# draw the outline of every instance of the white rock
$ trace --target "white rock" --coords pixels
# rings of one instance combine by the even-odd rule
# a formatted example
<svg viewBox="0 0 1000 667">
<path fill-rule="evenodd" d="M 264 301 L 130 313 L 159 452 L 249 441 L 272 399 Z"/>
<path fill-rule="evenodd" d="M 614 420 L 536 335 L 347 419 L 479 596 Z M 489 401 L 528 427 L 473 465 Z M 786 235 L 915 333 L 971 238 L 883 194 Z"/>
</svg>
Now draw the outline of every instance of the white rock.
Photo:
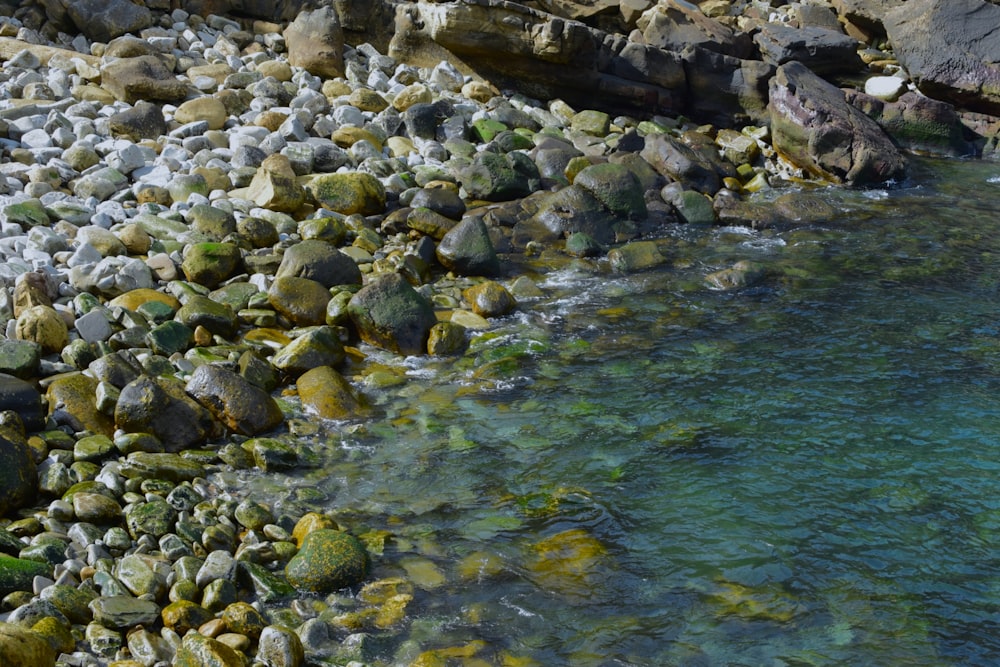
<svg viewBox="0 0 1000 667">
<path fill-rule="evenodd" d="M 907 90 L 907 85 L 905 80 L 899 77 L 891 76 L 874 76 L 866 80 L 864 90 L 866 94 L 890 102 L 894 101 Z"/>
</svg>

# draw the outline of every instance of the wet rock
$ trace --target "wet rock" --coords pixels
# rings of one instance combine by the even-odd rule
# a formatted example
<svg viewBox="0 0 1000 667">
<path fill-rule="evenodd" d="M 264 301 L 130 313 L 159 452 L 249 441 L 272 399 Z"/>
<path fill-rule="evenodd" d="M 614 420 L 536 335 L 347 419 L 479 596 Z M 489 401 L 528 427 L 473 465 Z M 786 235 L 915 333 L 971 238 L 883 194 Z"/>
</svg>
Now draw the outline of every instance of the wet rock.
<svg viewBox="0 0 1000 667">
<path fill-rule="evenodd" d="M 507 289 L 495 281 L 485 281 L 466 289 L 463 293 L 464 300 L 469 303 L 475 313 L 483 317 L 500 317 L 512 311 L 517 306 L 516 301 Z"/>
<path fill-rule="evenodd" d="M 242 263 L 242 257 L 239 249 L 235 244 L 206 242 L 187 246 L 181 268 L 188 280 L 212 288 L 216 287 L 221 282 L 236 273 Z"/>
<path fill-rule="evenodd" d="M 718 191 L 721 184 L 720 175 L 710 158 L 687 145 L 680 140 L 664 133 L 648 136 L 641 154 L 644 159 L 659 173 L 681 183 L 686 187 L 711 195 Z"/>
<path fill-rule="evenodd" d="M 642 187 L 639 181 L 630 170 L 620 164 L 604 163 L 589 166 L 580 171 L 573 180 L 574 184 L 586 190 L 603 204 L 615 217 L 630 220 L 644 220 L 648 215 Z"/>
<path fill-rule="evenodd" d="M 519 231 L 537 241 L 554 240 L 573 233 L 584 233 L 599 243 L 608 244 L 614 242 L 616 220 L 602 203 L 582 187 L 573 185 L 539 197 L 537 210 L 530 220 L 530 224 L 519 224 Z"/>
<path fill-rule="evenodd" d="M 46 640 L 33 631 L 12 623 L 0 622 L 0 664 L 12 667 L 55 667 L 56 653 Z"/>
<path fill-rule="evenodd" d="M 49 415 L 55 418 L 58 423 L 65 423 L 76 431 L 89 431 L 110 436 L 114 430 L 114 421 L 98 409 L 96 402 L 98 380 L 81 374 L 57 377 L 49 386 L 46 393 L 46 398 L 49 408 Z"/>
<path fill-rule="evenodd" d="M 36 576 L 50 577 L 52 573 L 52 567 L 46 563 L 0 555 L 0 595 L 6 595 L 14 591 L 32 591 L 32 582 Z"/>
<path fill-rule="evenodd" d="M 196 632 L 186 634 L 173 662 L 173 667 L 204 667 L 208 665 L 215 667 L 247 667 L 249 661 L 242 653 L 217 640 L 202 635 Z"/>
<path fill-rule="evenodd" d="M 297 326 L 309 326 L 323 324 L 326 319 L 327 305 L 331 297 L 329 290 L 316 280 L 289 275 L 285 275 L 275 279 L 268 292 L 268 300 L 272 307 Z"/>
<path fill-rule="evenodd" d="M 766 275 L 765 267 L 759 263 L 746 260 L 741 260 L 730 267 L 706 275 L 706 283 L 714 289 L 723 290 L 736 290 L 751 286 L 761 281 Z"/>
<path fill-rule="evenodd" d="M 179 483 L 183 481 L 189 481 L 198 477 L 203 477 L 206 473 L 205 467 L 197 461 L 184 458 L 178 454 L 170 453 L 148 452 L 138 451 L 129 454 L 121 471 L 126 477 L 146 479 L 163 479 Z"/>
<path fill-rule="evenodd" d="M 164 607 L 161 613 L 164 626 L 173 630 L 181 635 L 198 628 L 214 617 L 209 610 L 194 602 L 186 600 L 178 600 Z"/>
<path fill-rule="evenodd" d="M 466 206 L 455 189 L 444 187 L 423 188 L 416 193 L 410 202 L 410 206 L 414 208 L 427 208 L 447 218 L 460 219 L 466 210 Z"/>
<path fill-rule="evenodd" d="M 480 217 L 470 216 L 444 234 L 436 249 L 437 258 L 445 268 L 460 275 L 495 276 L 500 272 L 500 263 L 490 237 L 488 229 Z"/>
<path fill-rule="evenodd" d="M 285 251 L 275 279 L 290 276 L 309 279 L 319 283 L 327 288 L 340 285 L 362 284 L 362 274 L 354 260 L 325 241 L 319 240 L 304 240 Z"/>
<path fill-rule="evenodd" d="M 94 617 L 95 622 L 109 629 L 124 629 L 140 625 L 153 625 L 159 618 L 160 609 L 155 602 L 126 596 L 111 596 L 94 599 L 89 605 Z"/>
<path fill-rule="evenodd" d="M 40 394 L 33 384 L 5 373 L 0 373 L 0 412 L 11 411 L 16 413 L 28 432 L 40 430 L 44 427 L 43 407 Z"/>
<path fill-rule="evenodd" d="M 994 38 L 1000 22 L 1000 6 L 986 0 L 912 0 L 886 12 L 882 21 L 900 63 L 925 95 L 983 113 L 1000 114 L 1000 42 Z"/>
<path fill-rule="evenodd" d="M 293 630 L 280 626 L 270 625 L 262 631 L 259 638 L 256 659 L 271 667 L 299 667 L 305 663 L 305 655 L 302 643 L 298 636 Z"/>
<path fill-rule="evenodd" d="M 609 251 L 608 258 L 613 269 L 618 272 L 627 273 L 649 269 L 663 264 L 668 260 L 661 253 L 655 242 L 651 241 L 635 241 Z"/>
<path fill-rule="evenodd" d="M 252 455 L 255 466 L 266 472 L 292 469 L 298 465 L 299 459 L 295 448 L 289 444 L 275 438 L 253 438 L 243 443 L 242 447 Z"/>
<path fill-rule="evenodd" d="M 213 334 L 227 338 L 233 337 L 238 328 L 238 320 L 233 308 L 228 305 L 200 295 L 195 295 L 188 298 L 184 305 L 175 313 L 176 321 L 191 330 L 203 327 Z"/>
<path fill-rule="evenodd" d="M 368 555 L 362 543 L 352 535 L 340 531 L 324 529 L 311 532 L 305 538 L 298 552 L 289 562 L 285 569 L 286 577 L 291 584 L 300 590 L 309 592 L 328 593 L 360 583 L 367 574 L 369 563 Z"/>
<path fill-rule="evenodd" d="M 319 366 L 308 371 L 297 378 L 296 384 L 303 407 L 323 419 L 342 420 L 364 416 L 367 412 L 366 404 L 346 379 L 330 366 Z"/>
<path fill-rule="evenodd" d="M 335 328 L 328 326 L 317 326 L 309 329 L 276 352 L 271 360 L 272 365 L 281 372 L 296 377 L 313 368 L 321 366 L 338 366 L 344 361 L 344 350 Z"/>
<path fill-rule="evenodd" d="M 388 274 L 375 279 L 352 297 L 348 305 L 348 312 L 361 338 L 367 343 L 406 355 L 421 354 L 425 352 L 427 339 L 430 329 L 437 321 L 432 304 L 410 286 L 400 274 Z"/>
<path fill-rule="evenodd" d="M 182 100 L 188 93 L 187 85 L 175 77 L 156 56 L 142 56 L 134 58 L 127 58 L 109 62 L 102 67 L 101 74 L 102 87 L 114 95 L 116 99 L 133 105 L 141 100 L 148 101 L 154 100 L 172 102 Z"/>
<path fill-rule="evenodd" d="M 904 177 L 905 159 L 875 122 L 847 103 L 843 92 L 795 62 L 780 67 L 771 85 L 772 140 L 775 148 L 792 162 L 817 176 L 837 183 L 860 184 L 879 183 Z"/>
<path fill-rule="evenodd" d="M 427 354 L 438 356 L 453 356 L 463 354 L 469 347 L 466 327 L 452 322 L 439 322 L 432 327 L 430 331 L 427 346 Z"/>
<path fill-rule="evenodd" d="M 519 153 L 499 154 L 485 151 L 476 154 L 472 163 L 457 170 L 457 177 L 470 198 L 491 201 L 506 201 L 523 197 L 538 189 L 540 185 L 540 176 L 534 163 L 524 154 Z"/>
<path fill-rule="evenodd" d="M 241 434 L 251 436 L 273 429 L 282 422 L 283 415 L 278 405 L 266 392 L 252 384 L 236 373 L 212 364 L 208 364 L 197 367 L 185 386 L 185 391 L 210 411 L 221 422 L 231 430 Z"/>
<path fill-rule="evenodd" d="M 319 204 L 333 211 L 346 215 L 356 214 L 371 215 L 383 212 L 386 205 L 386 197 L 385 188 L 379 180 L 370 174 L 363 172 L 348 172 L 346 173 L 322 174 L 312 179 L 307 187 L 314 198 Z"/>
<path fill-rule="evenodd" d="M 960 117 L 953 106 L 949 103 L 935 100 L 913 92 L 905 93 L 894 102 L 884 101 L 868 95 L 852 91 L 847 93 L 846 98 L 850 104 L 877 122 L 899 147 L 915 153 L 943 157 L 961 157 L 975 154 L 975 148 L 965 137 L 965 129 Z"/>
<path fill-rule="evenodd" d="M 775 66 L 779 66 L 792 61 L 798 61 L 815 73 L 823 75 L 858 72 L 863 68 L 863 64 L 857 52 L 858 41 L 838 31 L 825 28 L 812 26 L 799 28 L 775 23 L 765 23 L 754 37 L 754 41 L 758 46 L 765 61 Z"/>
<path fill-rule="evenodd" d="M 177 452 L 204 442 L 207 438 L 222 435 L 221 425 L 212 417 L 211 413 L 186 394 L 183 384 L 171 378 L 154 378 L 143 376 L 130 383 L 122 390 L 115 409 L 115 426 L 127 432 L 138 432 L 151 433 L 163 443 L 168 453 Z"/>
<path fill-rule="evenodd" d="M 284 32 L 285 41 L 288 49 L 288 61 L 290 65 L 302 68 L 314 75 L 329 79 L 344 75 L 344 38 L 338 13 L 332 6 L 327 5 L 316 8 L 300 11 Z"/>
</svg>

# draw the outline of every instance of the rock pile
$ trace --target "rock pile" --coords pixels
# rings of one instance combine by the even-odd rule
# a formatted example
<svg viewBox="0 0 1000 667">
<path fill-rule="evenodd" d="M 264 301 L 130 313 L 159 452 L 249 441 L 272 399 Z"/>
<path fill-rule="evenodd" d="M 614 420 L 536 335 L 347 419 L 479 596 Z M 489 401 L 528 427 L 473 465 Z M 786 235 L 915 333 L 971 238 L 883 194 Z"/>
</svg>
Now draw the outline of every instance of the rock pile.
<svg viewBox="0 0 1000 667">
<path fill-rule="evenodd" d="M 609 270 L 636 271 L 669 261 L 651 236 L 668 224 L 792 224 L 824 212 L 812 205 L 759 206 L 748 196 L 787 177 L 877 185 L 905 178 L 905 150 L 955 156 L 991 149 L 995 56 L 986 48 L 922 48 L 938 23 L 985 16 L 977 35 L 1000 24 L 988 2 L 913 0 L 903 10 L 873 11 L 891 0 L 821 3 L 715 2 L 538 3 L 532 8 L 501 1 L 389 3 L 203 2 L 156 2 L 48 0 L 20 5 L 0 17 L 0 285 L 0 513 L 13 519 L 0 530 L 0 664 L 93 665 L 301 665 L 305 659 L 345 662 L 363 655 L 361 629 L 388 628 L 402 618 L 413 592 L 407 581 L 368 581 L 350 613 L 315 618 L 290 600 L 363 584 L 384 535 L 352 536 L 325 516 L 290 516 L 207 482 L 219 468 L 275 470 L 296 467 L 305 454 L 283 426 L 290 409 L 332 420 L 364 419 L 373 408 L 354 380 L 366 374 L 366 345 L 401 354 L 462 355 L 471 333 L 510 312 L 538 288 L 514 276 L 512 257 L 554 253 L 601 258 Z M 761 278 L 759 267 L 746 265 L 709 277 L 713 287 L 726 290 Z M 864 90 L 845 91 L 824 77 L 866 73 Z M 948 79 L 956 63 L 976 76 Z"/>
</svg>

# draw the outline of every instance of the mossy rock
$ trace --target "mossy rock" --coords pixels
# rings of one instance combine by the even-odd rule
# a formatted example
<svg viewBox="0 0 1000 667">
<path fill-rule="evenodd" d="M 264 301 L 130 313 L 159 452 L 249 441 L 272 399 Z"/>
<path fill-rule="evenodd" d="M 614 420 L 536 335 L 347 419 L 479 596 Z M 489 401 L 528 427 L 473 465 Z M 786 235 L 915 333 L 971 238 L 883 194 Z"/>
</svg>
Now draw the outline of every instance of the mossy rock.
<svg viewBox="0 0 1000 667">
<path fill-rule="evenodd" d="M 51 667 L 55 665 L 56 652 L 45 638 L 28 629 L 12 623 L 0 623 L 0 664 L 10 667 Z"/>
<path fill-rule="evenodd" d="M 289 562 L 285 569 L 285 574 L 289 582 L 301 591 L 328 593 L 360 583 L 367 575 L 369 564 L 368 554 L 362 543 L 355 537 L 347 533 L 328 529 L 312 531 L 305 538 L 299 551 Z"/>
<path fill-rule="evenodd" d="M 12 510 L 19 508 L 34 499 L 37 482 L 37 470 L 28 445 L 22 438 L 0 436 L 0 514 L 5 514 Z"/>
<path fill-rule="evenodd" d="M 188 280 L 210 288 L 215 288 L 221 282 L 236 273 L 242 264 L 240 249 L 234 244 L 209 242 L 193 244 L 189 247 L 182 263 L 181 268 Z"/>
<path fill-rule="evenodd" d="M 16 591 L 32 591 L 32 582 L 35 576 L 52 577 L 52 567 L 46 563 L 10 557 L 5 555 L 0 555 L 0 596 Z"/>
<path fill-rule="evenodd" d="M 384 211 L 386 204 L 385 188 L 379 180 L 370 174 L 359 172 L 324 174 L 313 179 L 308 188 L 319 204 L 338 213 L 349 215 L 357 213 L 364 215 L 373 215 Z"/>
<path fill-rule="evenodd" d="M 648 214 L 642 186 L 634 174 L 627 168 L 619 164 L 611 163 L 603 163 L 589 166 L 580 171 L 574 179 L 574 184 L 587 190 L 605 206 L 615 217 L 632 220 L 644 220 Z"/>
</svg>

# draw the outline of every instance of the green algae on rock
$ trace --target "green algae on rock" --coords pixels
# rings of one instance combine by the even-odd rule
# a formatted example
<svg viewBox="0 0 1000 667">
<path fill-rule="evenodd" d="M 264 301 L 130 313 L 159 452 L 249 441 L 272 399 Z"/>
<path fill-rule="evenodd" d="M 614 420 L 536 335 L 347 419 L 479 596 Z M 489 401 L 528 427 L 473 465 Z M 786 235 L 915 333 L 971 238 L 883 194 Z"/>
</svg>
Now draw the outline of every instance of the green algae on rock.
<svg viewBox="0 0 1000 667">
<path fill-rule="evenodd" d="M 328 593 L 360 583 L 367 575 L 369 564 L 368 554 L 362 543 L 355 537 L 347 533 L 328 529 L 321 529 L 309 533 L 304 539 L 299 551 L 289 562 L 284 571 L 290 584 L 301 590 L 311 592 Z"/>
</svg>

